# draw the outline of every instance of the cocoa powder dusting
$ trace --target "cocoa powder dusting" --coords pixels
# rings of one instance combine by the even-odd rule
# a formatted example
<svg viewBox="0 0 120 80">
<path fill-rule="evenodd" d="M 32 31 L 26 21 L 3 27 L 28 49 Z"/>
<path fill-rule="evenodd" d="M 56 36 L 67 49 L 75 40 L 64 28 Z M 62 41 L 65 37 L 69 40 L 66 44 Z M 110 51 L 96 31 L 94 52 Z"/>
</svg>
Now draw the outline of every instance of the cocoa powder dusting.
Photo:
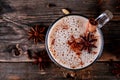
<svg viewBox="0 0 120 80">
<path fill-rule="evenodd" d="M 74 69 L 76 67 L 74 66 L 70 66 Z"/>
<path fill-rule="evenodd" d="M 53 39 L 51 43 L 51 45 L 54 45 L 55 41 L 55 39 Z"/>
<path fill-rule="evenodd" d="M 75 54 L 79 56 L 81 53 L 82 52 L 79 52 Z"/>
<path fill-rule="evenodd" d="M 81 60 L 80 65 L 84 65 L 84 64 Z"/>
<path fill-rule="evenodd" d="M 94 62 L 92 60 L 89 62 Z"/>
<path fill-rule="evenodd" d="M 96 54 L 98 52 L 93 52 L 91 53 Z"/>
<path fill-rule="evenodd" d="M 61 55 L 64 56 L 64 54 Z"/>
<path fill-rule="evenodd" d="M 69 48 L 74 51 L 75 53 L 76 51 L 76 55 L 80 56 L 81 52 L 80 50 L 82 49 L 82 45 L 80 45 L 80 42 L 75 39 L 73 35 L 71 36 L 71 40 L 68 40 L 67 44 L 71 47 Z"/>
<path fill-rule="evenodd" d="M 67 25 L 63 25 L 63 29 L 68 29 L 69 27 Z"/>
</svg>

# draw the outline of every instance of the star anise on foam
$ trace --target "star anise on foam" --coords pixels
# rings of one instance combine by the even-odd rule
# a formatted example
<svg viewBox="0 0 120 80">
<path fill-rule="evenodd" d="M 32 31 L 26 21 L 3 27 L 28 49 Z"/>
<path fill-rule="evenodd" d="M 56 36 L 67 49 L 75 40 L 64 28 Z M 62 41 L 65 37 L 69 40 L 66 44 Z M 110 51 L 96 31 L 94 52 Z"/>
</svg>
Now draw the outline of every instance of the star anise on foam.
<svg viewBox="0 0 120 80">
<path fill-rule="evenodd" d="M 40 70 L 41 70 L 48 66 L 50 61 L 49 57 L 48 56 L 46 51 L 44 50 L 40 51 L 42 52 L 34 52 L 34 57 L 33 55 L 34 63 L 34 64 L 38 65 Z"/>
<path fill-rule="evenodd" d="M 68 40 L 67 44 L 69 45 L 70 49 L 74 51 L 75 53 L 76 51 L 76 55 L 80 55 L 82 50 L 84 50 L 88 52 L 89 53 L 91 53 L 92 49 L 93 48 L 97 48 L 97 45 L 96 47 L 95 43 L 97 40 L 95 36 L 93 36 L 95 35 L 91 33 L 87 33 L 83 35 L 78 38 L 74 39 L 76 38 L 72 35 L 70 40 Z"/>
<path fill-rule="evenodd" d="M 81 51 L 84 50 L 88 51 L 90 53 L 92 50 L 92 48 L 97 48 L 97 45 L 96 47 L 95 43 L 97 40 L 95 36 L 93 36 L 95 35 L 89 32 L 87 33 L 82 36 L 81 37 L 82 40 L 81 41 L 82 46 Z"/>
<path fill-rule="evenodd" d="M 28 33 L 29 37 L 28 39 L 31 40 L 29 39 L 33 39 L 35 44 L 37 44 L 37 42 L 40 42 L 38 41 L 43 42 L 45 41 L 45 36 L 44 31 L 45 33 L 45 27 L 42 27 L 38 25 L 34 25 L 36 26 L 32 27 Z"/>
</svg>

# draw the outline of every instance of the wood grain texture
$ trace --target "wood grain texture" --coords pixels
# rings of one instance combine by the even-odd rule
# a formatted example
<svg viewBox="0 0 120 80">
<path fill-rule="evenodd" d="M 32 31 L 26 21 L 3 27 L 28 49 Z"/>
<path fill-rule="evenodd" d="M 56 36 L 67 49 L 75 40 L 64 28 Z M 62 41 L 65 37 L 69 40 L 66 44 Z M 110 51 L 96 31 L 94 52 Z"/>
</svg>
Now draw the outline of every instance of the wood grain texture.
<svg viewBox="0 0 120 80">
<path fill-rule="evenodd" d="M 32 63 L 10 63 L 12 64 L 8 63 L 0 63 L 1 67 L 0 65 L 0 79 L 9 80 L 57 80 L 55 79 L 60 80 L 75 80 L 71 78 L 66 78 L 64 75 L 64 74 L 69 73 L 72 71 L 66 70 L 64 69 L 59 67 L 52 63 L 47 68 L 46 67 L 44 71 L 40 71 L 36 65 L 32 65 Z M 76 75 L 76 80 L 102 80 L 100 79 L 107 80 L 105 79 L 110 80 L 118 80 L 111 72 L 109 69 L 109 64 L 105 62 L 106 63 L 103 63 L 99 62 L 101 63 L 96 63 L 91 66 L 87 68 L 76 72 L 77 76 Z"/>
<path fill-rule="evenodd" d="M 0 14 L 3 19 L 0 19 L 0 80 L 75 80 L 73 79 L 68 79 L 64 77 L 63 71 L 67 73 L 70 71 L 61 68 L 52 63 L 51 64 L 45 71 L 45 74 L 40 72 L 37 66 L 33 65 L 31 64 L 33 63 L 25 63 L 28 62 L 32 62 L 34 61 L 27 58 L 26 51 L 28 50 L 33 51 L 31 52 L 38 51 L 44 49 L 45 49 L 45 47 L 44 43 L 39 43 L 35 45 L 32 40 L 28 41 L 28 36 L 27 32 L 32 26 L 36 24 L 40 24 L 41 26 L 45 26 L 48 28 L 50 24 L 60 17 L 64 15 L 61 10 L 61 9 L 66 8 L 70 10 L 72 15 L 73 14 L 80 14 L 85 16 L 89 18 L 93 17 L 95 18 L 99 15 L 105 10 L 107 9 L 111 11 L 113 13 L 114 17 L 114 18 L 101 29 L 103 33 L 104 37 L 104 49 L 102 55 L 98 61 L 91 66 L 83 70 L 78 71 L 78 76 L 77 80 L 120 80 L 110 73 L 108 63 L 100 62 L 103 61 L 107 61 L 111 60 L 118 61 L 120 60 L 120 48 L 119 50 L 120 44 L 120 15 L 120 10 L 119 5 L 120 7 L 120 1 L 118 0 L 0 0 L 0 9 L 1 13 Z M 22 55 L 19 57 L 14 57 L 12 53 L 12 48 L 16 46 L 18 44 L 19 44 L 21 49 L 22 49 Z M 56 6 L 49 7 L 48 8 L 48 4 L 53 4 Z M 8 17 L 7 21 L 4 17 Z"/>
</svg>

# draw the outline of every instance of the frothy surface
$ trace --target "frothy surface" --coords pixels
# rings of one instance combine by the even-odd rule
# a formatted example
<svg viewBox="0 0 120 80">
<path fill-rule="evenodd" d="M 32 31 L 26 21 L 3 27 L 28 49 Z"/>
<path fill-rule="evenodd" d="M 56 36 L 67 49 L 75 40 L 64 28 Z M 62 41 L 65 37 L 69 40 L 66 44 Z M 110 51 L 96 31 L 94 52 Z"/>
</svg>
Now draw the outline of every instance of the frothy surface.
<svg viewBox="0 0 120 80">
<path fill-rule="evenodd" d="M 88 20 L 88 19 L 85 18 L 80 16 L 72 15 L 70 16 L 64 17 L 57 21 L 53 26 L 50 31 L 48 35 L 48 47 L 52 57 L 54 58 L 56 62 L 65 67 L 71 69 L 78 69 L 83 68 L 89 65 L 96 59 L 99 54 L 100 49 L 101 45 L 100 32 L 99 34 L 98 30 L 96 31 L 94 35 L 97 37 L 97 41 L 95 45 L 97 46 L 97 48 L 93 48 L 92 51 L 96 52 L 95 54 L 91 53 L 86 52 L 88 51 L 83 50 L 82 49 L 81 54 L 80 56 L 76 55 L 74 51 L 70 49 L 69 45 L 67 44 L 68 40 L 70 40 L 71 35 L 75 36 L 73 37 L 75 38 L 79 38 L 79 36 L 84 34 L 85 33 Z"/>
</svg>

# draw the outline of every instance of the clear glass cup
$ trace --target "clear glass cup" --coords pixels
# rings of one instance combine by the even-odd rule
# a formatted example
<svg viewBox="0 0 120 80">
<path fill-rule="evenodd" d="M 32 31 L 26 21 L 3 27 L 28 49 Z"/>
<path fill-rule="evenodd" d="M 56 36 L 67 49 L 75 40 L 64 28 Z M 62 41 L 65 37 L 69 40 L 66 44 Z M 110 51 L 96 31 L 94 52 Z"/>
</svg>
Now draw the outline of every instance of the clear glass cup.
<svg viewBox="0 0 120 80">
<path fill-rule="evenodd" d="M 98 25 L 97 24 L 97 29 L 100 34 L 101 40 L 101 44 L 99 53 L 95 60 L 90 64 L 82 68 L 76 69 L 69 68 L 65 67 L 56 61 L 52 55 L 50 54 L 52 54 L 49 49 L 48 46 L 48 39 L 50 31 L 54 24 L 61 19 L 67 16 L 75 15 L 77 14 L 72 14 L 66 15 L 62 17 L 61 17 L 54 22 L 53 21 L 52 26 L 51 24 L 47 32 L 45 40 L 45 46 L 48 54 L 51 60 L 58 65 L 67 69 L 72 70 L 78 70 L 83 69 L 89 66 L 95 62 L 101 55 L 103 50 L 104 42 L 102 33 L 100 28 L 104 26 L 107 22 L 113 18 L 113 17 L 112 13 L 108 10 L 107 10 L 104 12 L 94 20 L 97 21 Z M 85 17 L 80 15 L 78 15 L 76 16 L 80 16 L 88 20 L 89 19 Z"/>
</svg>

